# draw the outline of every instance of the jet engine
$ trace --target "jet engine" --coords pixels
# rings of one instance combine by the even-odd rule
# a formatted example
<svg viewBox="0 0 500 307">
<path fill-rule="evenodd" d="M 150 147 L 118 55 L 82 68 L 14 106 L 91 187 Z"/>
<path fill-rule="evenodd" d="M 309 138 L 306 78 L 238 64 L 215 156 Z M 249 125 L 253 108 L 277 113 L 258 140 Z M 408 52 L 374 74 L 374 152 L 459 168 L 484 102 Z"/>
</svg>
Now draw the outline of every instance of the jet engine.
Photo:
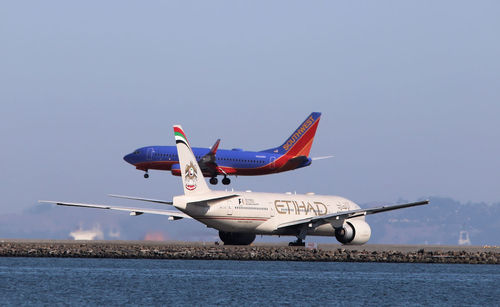
<svg viewBox="0 0 500 307">
<path fill-rule="evenodd" d="M 342 228 L 335 228 L 335 236 L 338 241 L 343 244 L 348 245 L 360 245 L 366 243 L 370 239 L 371 233 L 371 229 L 368 223 L 362 220 L 350 220 L 345 222 Z"/>
<path fill-rule="evenodd" d="M 255 240 L 256 236 L 255 234 L 245 233 L 227 232 L 219 231 L 219 236 L 225 245 L 248 245 L 252 243 Z"/>
</svg>

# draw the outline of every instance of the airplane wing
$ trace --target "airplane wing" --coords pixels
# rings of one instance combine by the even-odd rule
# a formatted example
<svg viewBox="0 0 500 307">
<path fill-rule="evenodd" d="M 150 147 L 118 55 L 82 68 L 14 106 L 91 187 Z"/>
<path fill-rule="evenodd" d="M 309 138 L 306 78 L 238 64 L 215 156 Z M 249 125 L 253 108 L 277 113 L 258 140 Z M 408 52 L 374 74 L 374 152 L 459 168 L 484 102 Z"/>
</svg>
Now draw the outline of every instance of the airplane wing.
<svg viewBox="0 0 500 307">
<path fill-rule="evenodd" d="M 172 219 L 191 218 L 190 216 L 181 212 L 157 209 L 139 208 L 118 207 L 112 206 L 95 204 L 75 203 L 68 202 L 48 201 L 40 200 L 39 203 L 49 203 L 58 205 L 62 206 L 83 207 L 87 208 L 108 209 L 113 210 L 126 211 L 130 212 L 130 215 L 140 215 L 144 213 L 164 215 L 171 217 Z"/>
<path fill-rule="evenodd" d="M 308 224 L 313 224 L 317 227 L 324 224 L 329 223 L 335 220 L 343 220 L 361 216 L 404 208 L 428 204 L 430 202 L 428 200 L 416 202 L 394 205 L 377 207 L 366 209 L 362 209 L 362 208 L 354 210 L 344 211 L 323 215 L 302 219 L 284 223 L 280 224 L 277 228 L 283 228 L 292 226 L 296 226 Z"/>
<path fill-rule="evenodd" d="M 118 198 L 126 199 L 143 201 L 157 203 L 170 205 L 174 205 L 172 201 L 168 201 L 153 199 L 143 198 L 130 196 L 118 195 L 112 194 L 108 194 L 108 196 Z"/>
<path fill-rule="evenodd" d="M 209 173 L 215 175 L 217 175 L 218 170 L 218 166 L 216 162 L 216 154 L 218 147 L 220 143 L 220 139 L 217 139 L 213 146 L 211 147 L 210 151 L 199 160 L 198 163 L 203 173 Z"/>
</svg>

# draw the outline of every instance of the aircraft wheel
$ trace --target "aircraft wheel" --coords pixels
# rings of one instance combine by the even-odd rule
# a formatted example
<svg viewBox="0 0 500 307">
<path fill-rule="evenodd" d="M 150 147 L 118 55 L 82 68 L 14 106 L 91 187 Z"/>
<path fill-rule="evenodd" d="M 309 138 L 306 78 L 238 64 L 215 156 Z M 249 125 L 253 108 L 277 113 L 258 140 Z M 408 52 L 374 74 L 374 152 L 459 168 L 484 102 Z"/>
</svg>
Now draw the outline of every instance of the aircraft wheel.
<svg viewBox="0 0 500 307">
<path fill-rule="evenodd" d="M 305 246 L 305 242 L 303 240 L 299 239 L 298 240 L 290 242 L 288 245 L 291 246 Z"/>
<path fill-rule="evenodd" d="M 230 179 L 226 177 L 225 176 L 222 180 L 222 183 L 225 185 L 229 185 L 230 183 Z"/>
<path fill-rule="evenodd" d="M 145 173 L 144 176 L 144 178 L 147 178 L 145 179 L 149 178 L 149 174 L 147 173 Z"/>
<path fill-rule="evenodd" d="M 218 183 L 218 179 L 216 177 L 212 177 L 213 178 L 210 178 L 209 182 L 211 183 L 209 184 L 216 185 Z"/>
</svg>

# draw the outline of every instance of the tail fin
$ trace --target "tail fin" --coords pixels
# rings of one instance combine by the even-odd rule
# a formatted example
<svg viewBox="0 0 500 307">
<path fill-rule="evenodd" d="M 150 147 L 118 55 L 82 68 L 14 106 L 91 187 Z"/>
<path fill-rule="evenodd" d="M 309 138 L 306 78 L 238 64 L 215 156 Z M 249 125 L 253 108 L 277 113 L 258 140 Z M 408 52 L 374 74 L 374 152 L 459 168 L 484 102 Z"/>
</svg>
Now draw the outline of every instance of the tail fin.
<svg viewBox="0 0 500 307">
<path fill-rule="evenodd" d="M 180 125 L 174 125 L 174 132 L 178 154 L 181 174 L 183 185 L 185 195 L 196 195 L 206 193 L 210 191 L 195 157 L 184 132 Z"/>
<path fill-rule="evenodd" d="M 270 152 L 280 154 L 286 154 L 294 156 L 304 156 L 308 157 L 319 122 L 321 114 L 320 112 L 313 112 L 304 121 L 292 134 L 281 146 L 272 149 L 264 150 L 264 152 Z"/>
</svg>

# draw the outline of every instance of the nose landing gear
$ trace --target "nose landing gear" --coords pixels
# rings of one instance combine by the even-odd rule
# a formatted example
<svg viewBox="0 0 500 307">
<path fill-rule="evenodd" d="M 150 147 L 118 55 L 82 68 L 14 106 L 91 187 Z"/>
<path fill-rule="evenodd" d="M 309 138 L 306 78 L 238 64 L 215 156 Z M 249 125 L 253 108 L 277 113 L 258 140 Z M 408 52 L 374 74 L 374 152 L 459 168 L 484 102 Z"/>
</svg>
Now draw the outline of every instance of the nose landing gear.
<svg viewBox="0 0 500 307">
<path fill-rule="evenodd" d="M 146 179 L 150 177 L 149 176 L 147 169 L 144 175 L 144 179 L 145 177 Z"/>
</svg>

